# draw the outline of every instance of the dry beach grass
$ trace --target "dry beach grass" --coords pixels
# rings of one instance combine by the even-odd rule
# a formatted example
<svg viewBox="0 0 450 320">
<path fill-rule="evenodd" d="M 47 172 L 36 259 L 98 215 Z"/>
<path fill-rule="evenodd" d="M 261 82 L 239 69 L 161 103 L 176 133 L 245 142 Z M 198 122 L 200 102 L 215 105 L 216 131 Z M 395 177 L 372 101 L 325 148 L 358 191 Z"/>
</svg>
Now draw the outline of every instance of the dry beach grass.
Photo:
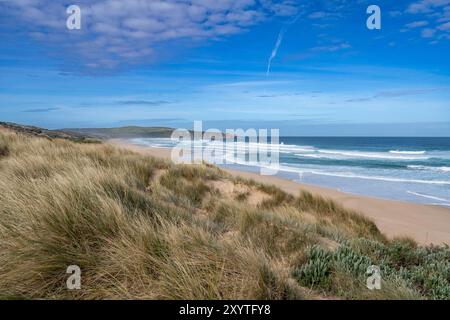
<svg viewBox="0 0 450 320">
<path fill-rule="evenodd" d="M 254 180 L 264 184 L 274 185 L 287 193 L 297 196 L 302 191 L 314 194 L 332 200 L 348 209 L 359 212 L 374 222 L 383 234 L 391 239 L 395 238 L 410 237 L 420 244 L 425 245 L 435 245 L 450 244 L 450 209 L 444 207 L 383 199 L 342 192 L 338 190 L 299 183 L 274 176 L 266 176 L 239 170 L 223 169 L 233 176 Z M 138 146 L 128 143 L 127 140 L 111 139 L 109 143 L 144 155 L 171 160 L 171 150 L 167 148 L 158 148 Z"/>
<path fill-rule="evenodd" d="M 0 298 L 51 299 L 308 299 L 336 298 L 361 299 L 450 299 L 450 252 L 448 247 L 421 247 L 410 239 L 387 239 L 371 220 L 332 201 L 303 192 L 295 196 L 273 186 L 233 176 L 211 165 L 186 166 L 105 144 L 82 144 L 60 139 L 44 139 L 1 131 L 0 140 Z M 383 275 L 382 290 L 368 290 L 365 285 L 366 269 L 371 264 L 380 265 Z M 75 264 L 82 269 L 82 289 L 71 291 L 66 288 L 66 267 Z"/>
</svg>

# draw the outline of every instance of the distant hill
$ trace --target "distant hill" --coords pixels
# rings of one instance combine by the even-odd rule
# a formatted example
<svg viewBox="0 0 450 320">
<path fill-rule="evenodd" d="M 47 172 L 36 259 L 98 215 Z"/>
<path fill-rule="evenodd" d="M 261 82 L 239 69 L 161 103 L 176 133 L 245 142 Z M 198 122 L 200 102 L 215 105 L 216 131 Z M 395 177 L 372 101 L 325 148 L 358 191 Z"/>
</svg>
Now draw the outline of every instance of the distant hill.
<svg viewBox="0 0 450 320">
<path fill-rule="evenodd" d="M 129 126 L 124 127 L 114 128 L 85 128 L 67 129 L 63 129 L 64 132 L 70 132 L 72 133 L 86 135 L 102 139 L 119 138 L 127 138 L 142 137 L 146 138 L 155 137 L 170 137 L 174 129 L 165 127 L 149 127 Z"/>
</svg>

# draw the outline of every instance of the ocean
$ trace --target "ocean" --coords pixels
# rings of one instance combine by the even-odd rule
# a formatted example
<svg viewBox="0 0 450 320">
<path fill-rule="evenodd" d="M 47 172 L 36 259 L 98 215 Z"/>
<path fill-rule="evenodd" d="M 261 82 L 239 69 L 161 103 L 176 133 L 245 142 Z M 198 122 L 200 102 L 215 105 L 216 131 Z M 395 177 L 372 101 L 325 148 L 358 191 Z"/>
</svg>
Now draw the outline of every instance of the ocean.
<svg viewBox="0 0 450 320">
<path fill-rule="evenodd" d="M 280 137 L 279 153 L 280 169 L 277 176 L 307 184 L 337 189 L 344 192 L 381 198 L 450 207 L 450 138 L 416 138 L 404 137 L 398 138 L 376 137 Z M 169 148 L 174 146 L 175 142 L 167 138 L 139 138 L 128 141 L 134 144 L 153 147 Z M 225 167 L 254 172 L 259 172 L 258 164 L 253 162 L 237 161 L 237 163 L 229 163 L 221 166 Z M 250 146 L 250 152 L 255 146 Z M 207 141 L 202 144 L 207 145 Z"/>
</svg>

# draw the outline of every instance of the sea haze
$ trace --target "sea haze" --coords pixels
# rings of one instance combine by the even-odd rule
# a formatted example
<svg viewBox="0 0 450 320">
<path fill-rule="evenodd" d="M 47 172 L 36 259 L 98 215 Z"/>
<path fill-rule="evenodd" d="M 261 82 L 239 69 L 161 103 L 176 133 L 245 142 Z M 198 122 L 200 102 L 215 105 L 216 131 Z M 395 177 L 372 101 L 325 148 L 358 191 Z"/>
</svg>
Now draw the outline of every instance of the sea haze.
<svg viewBox="0 0 450 320">
<path fill-rule="evenodd" d="M 450 207 L 450 138 L 418 138 L 404 137 L 398 138 L 376 137 L 371 138 L 363 137 L 281 137 L 280 142 L 280 170 L 278 176 L 308 184 L 332 188 L 345 192 L 388 199 L 399 200 Z M 130 140 L 131 143 L 146 146 L 166 148 L 174 146 L 175 142 L 167 138 L 139 138 Z M 242 160 L 235 163 L 228 163 L 222 166 L 254 172 L 259 171 L 258 164 Z M 227 146 L 228 160 L 235 149 L 242 148 L 242 144 L 236 143 L 231 147 Z M 246 146 L 247 153 L 257 150 L 257 144 L 251 144 Z M 205 146 L 213 142 L 201 141 L 202 145 Z"/>
</svg>

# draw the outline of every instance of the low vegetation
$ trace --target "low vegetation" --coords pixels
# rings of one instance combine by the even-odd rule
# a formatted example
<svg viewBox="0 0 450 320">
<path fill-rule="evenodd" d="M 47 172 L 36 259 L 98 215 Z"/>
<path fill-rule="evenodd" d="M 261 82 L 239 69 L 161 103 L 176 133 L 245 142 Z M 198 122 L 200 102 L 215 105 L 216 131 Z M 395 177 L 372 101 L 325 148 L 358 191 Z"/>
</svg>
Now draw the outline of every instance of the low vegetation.
<svg viewBox="0 0 450 320">
<path fill-rule="evenodd" d="M 450 251 L 448 247 L 421 247 L 409 239 L 387 240 L 371 221 L 328 200 L 305 193 L 293 197 L 274 187 L 260 184 L 254 181 L 233 178 L 216 167 L 207 165 L 183 166 L 103 144 L 82 144 L 60 139 L 36 138 L 10 132 L 0 132 L 0 299 L 265 299 L 450 299 Z M 82 271 L 82 290 L 67 290 L 66 285 L 68 265 L 78 265 Z M 379 265 L 382 274 L 381 290 L 370 290 L 366 287 L 367 269 L 371 265 Z"/>
<path fill-rule="evenodd" d="M 99 143 L 100 141 L 95 139 L 91 136 L 74 132 L 65 131 L 61 130 L 50 130 L 33 126 L 24 125 L 8 122 L 0 122 L 0 129 L 6 130 L 5 129 L 20 133 L 28 136 L 32 136 L 45 138 L 50 139 L 54 139 L 58 138 L 68 140 L 75 142 L 84 143 Z"/>
</svg>

